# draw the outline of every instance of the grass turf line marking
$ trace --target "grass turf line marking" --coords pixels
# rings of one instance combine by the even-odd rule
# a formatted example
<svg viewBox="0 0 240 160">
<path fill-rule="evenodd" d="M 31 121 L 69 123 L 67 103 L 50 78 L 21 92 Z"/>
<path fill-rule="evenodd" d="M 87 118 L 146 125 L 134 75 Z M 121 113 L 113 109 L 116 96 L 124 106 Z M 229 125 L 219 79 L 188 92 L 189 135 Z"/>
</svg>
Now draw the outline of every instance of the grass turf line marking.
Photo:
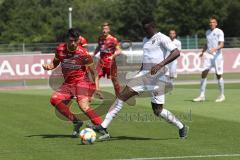
<svg viewBox="0 0 240 160">
<path fill-rule="evenodd" d="M 181 159 L 196 158 L 209 158 L 224 157 L 240 157 L 240 154 L 222 154 L 220 155 L 204 155 L 188 156 L 183 156 L 167 157 L 159 157 L 143 158 L 137 158 L 121 159 L 114 159 L 117 160 L 161 160 L 176 159 Z"/>
</svg>

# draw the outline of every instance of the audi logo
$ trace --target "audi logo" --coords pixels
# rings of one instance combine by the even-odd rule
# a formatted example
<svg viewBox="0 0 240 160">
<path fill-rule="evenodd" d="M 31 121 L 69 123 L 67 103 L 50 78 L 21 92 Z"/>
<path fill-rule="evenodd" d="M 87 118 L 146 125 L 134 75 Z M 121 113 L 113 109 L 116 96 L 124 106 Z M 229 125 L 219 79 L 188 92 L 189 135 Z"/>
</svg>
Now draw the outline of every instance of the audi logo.
<svg viewBox="0 0 240 160">
<path fill-rule="evenodd" d="M 201 64 L 201 59 L 197 53 L 193 52 L 189 52 L 187 53 L 181 53 L 180 57 L 178 59 L 178 63 L 177 72 L 195 72 L 200 71 L 202 70 L 201 66 L 202 62 Z"/>
</svg>

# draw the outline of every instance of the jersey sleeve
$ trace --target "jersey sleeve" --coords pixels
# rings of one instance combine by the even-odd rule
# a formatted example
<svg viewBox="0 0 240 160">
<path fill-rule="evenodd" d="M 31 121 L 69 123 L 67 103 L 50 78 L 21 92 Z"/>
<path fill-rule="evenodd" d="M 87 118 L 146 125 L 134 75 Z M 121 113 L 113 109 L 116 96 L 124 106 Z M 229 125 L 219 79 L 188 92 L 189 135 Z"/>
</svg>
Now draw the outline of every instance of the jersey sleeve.
<svg viewBox="0 0 240 160">
<path fill-rule="evenodd" d="M 166 50 L 170 52 L 177 48 L 175 44 L 173 43 L 169 37 L 165 36 L 164 35 L 161 39 L 161 41 L 160 45 L 162 45 Z"/>
<path fill-rule="evenodd" d="M 88 44 L 87 39 L 81 36 L 81 45 L 83 46 L 87 46 Z"/>
<path fill-rule="evenodd" d="M 116 49 L 120 49 L 120 43 L 117 38 L 114 38 L 114 42 Z"/>
<path fill-rule="evenodd" d="M 64 44 L 60 44 L 56 47 L 55 52 L 55 58 L 60 59 L 61 59 L 61 55 L 62 55 L 65 48 L 65 45 Z"/>
<path fill-rule="evenodd" d="M 220 42 L 224 42 L 224 34 L 222 30 L 219 30 L 218 41 Z"/>
<path fill-rule="evenodd" d="M 83 64 L 87 66 L 94 64 L 93 63 L 93 59 L 91 55 L 89 53 L 87 49 L 83 48 L 81 48 L 82 56 L 82 58 L 81 59 Z"/>
</svg>

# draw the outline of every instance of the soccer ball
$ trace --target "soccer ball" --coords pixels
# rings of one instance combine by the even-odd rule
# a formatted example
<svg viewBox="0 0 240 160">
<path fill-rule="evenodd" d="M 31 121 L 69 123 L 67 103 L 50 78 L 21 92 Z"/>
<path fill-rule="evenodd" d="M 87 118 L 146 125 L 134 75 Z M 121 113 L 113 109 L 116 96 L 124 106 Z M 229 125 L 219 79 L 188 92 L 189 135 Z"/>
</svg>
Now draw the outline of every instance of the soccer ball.
<svg viewBox="0 0 240 160">
<path fill-rule="evenodd" d="M 96 134 L 93 130 L 89 128 L 84 128 L 86 129 L 81 130 L 80 135 L 80 137 L 82 144 L 92 144 L 96 139 Z"/>
</svg>

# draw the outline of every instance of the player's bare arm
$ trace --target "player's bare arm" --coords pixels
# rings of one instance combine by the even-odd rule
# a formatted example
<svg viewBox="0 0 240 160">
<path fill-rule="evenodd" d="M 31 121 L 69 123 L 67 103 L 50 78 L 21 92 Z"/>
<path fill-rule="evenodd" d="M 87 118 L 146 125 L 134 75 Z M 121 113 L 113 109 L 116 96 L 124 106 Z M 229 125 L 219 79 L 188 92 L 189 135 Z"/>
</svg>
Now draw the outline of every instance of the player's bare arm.
<svg viewBox="0 0 240 160">
<path fill-rule="evenodd" d="M 83 44 L 82 47 L 86 49 L 87 51 L 88 49 L 88 44 Z"/>
<path fill-rule="evenodd" d="M 60 63 L 59 59 L 58 59 L 55 57 L 52 62 L 53 63 L 47 64 L 43 64 L 42 66 L 44 70 L 52 70 L 56 68 L 59 64 Z"/>
<path fill-rule="evenodd" d="M 88 66 L 88 70 L 90 71 L 92 78 L 95 83 L 96 87 L 96 91 L 95 94 L 101 99 L 103 99 L 104 98 L 100 90 L 99 83 L 99 78 L 97 73 L 96 72 L 94 64 L 93 63 Z"/>
<path fill-rule="evenodd" d="M 220 42 L 219 41 L 218 46 L 217 48 L 211 48 L 210 51 L 212 54 L 216 52 L 218 50 L 224 47 L 224 42 Z"/>
<path fill-rule="evenodd" d="M 171 51 L 170 55 L 164 60 L 160 63 L 156 65 L 151 68 L 151 74 L 153 75 L 157 73 L 162 67 L 170 63 L 180 56 L 180 51 L 177 49 L 173 49 L 175 50 Z"/>
<path fill-rule="evenodd" d="M 204 53 L 207 49 L 207 44 L 204 44 L 203 48 L 199 56 L 200 57 L 202 57 Z"/>
<path fill-rule="evenodd" d="M 116 59 L 114 58 L 121 54 L 121 50 L 122 51 L 119 45 L 117 47 L 116 45 L 116 50 L 113 55 L 108 58 L 112 59 Z"/>
</svg>

